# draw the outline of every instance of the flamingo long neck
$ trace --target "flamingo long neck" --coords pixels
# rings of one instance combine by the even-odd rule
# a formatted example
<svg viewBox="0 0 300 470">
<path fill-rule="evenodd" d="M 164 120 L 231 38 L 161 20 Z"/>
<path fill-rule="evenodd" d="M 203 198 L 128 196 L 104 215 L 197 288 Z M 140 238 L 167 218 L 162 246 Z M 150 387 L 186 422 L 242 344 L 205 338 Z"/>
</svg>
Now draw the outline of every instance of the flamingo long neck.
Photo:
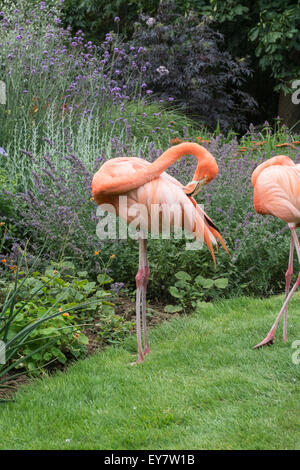
<svg viewBox="0 0 300 470">
<path fill-rule="evenodd" d="M 148 174 L 153 177 L 150 179 L 156 178 L 171 165 L 184 156 L 190 154 L 194 155 L 197 158 L 198 162 L 197 168 L 199 165 L 199 163 L 205 159 L 213 159 L 212 155 L 203 147 L 195 143 L 189 142 L 185 142 L 170 148 L 163 153 L 151 166 L 145 170 Z M 194 179 L 197 179 L 197 169 L 194 176 Z"/>
<path fill-rule="evenodd" d="M 197 158 L 198 162 L 197 168 L 194 175 L 194 180 L 199 179 L 199 167 L 207 161 L 208 164 L 215 161 L 212 155 L 203 147 L 195 143 L 187 142 L 171 147 L 167 150 L 154 162 L 146 168 L 139 170 L 130 176 L 130 180 L 127 176 L 122 176 L 110 179 L 101 176 L 100 172 L 96 173 L 93 180 L 93 193 L 96 200 L 99 199 L 100 194 L 121 194 L 135 189 L 155 179 L 171 165 L 185 155 L 192 154 Z"/>
</svg>

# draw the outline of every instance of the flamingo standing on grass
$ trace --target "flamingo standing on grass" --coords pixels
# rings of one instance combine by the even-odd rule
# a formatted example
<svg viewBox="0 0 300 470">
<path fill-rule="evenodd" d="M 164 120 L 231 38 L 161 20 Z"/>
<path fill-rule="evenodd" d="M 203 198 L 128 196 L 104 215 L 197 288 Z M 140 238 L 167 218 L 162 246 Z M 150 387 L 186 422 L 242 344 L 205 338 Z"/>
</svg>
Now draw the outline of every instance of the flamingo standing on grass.
<svg viewBox="0 0 300 470">
<path fill-rule="evenodd" d="M 147 335 L 146 314 L 146 289 L 150 272 L 147 257 L 147 250 L 146 231 L 153 228 L 152 209 L 157 208 L 159 215 L 159 232 L 162 232 L 162 218 L 169 211 L 170 228 L 176 228 L 180 226 L 193 234 L 195 240 L 203 240 L 207 245 L 215 262 L 213 246 L 219 241 L 224 248 L 228 252 L 226 245 L 217 228 L 212 221 L 200 207 L 193 198 L 204 184 L 208 183 L 215 178 L 218 172 L 218 166 L 213 156 L 203 147 L 195 143 L 185 142 L 167 149 L 155 162 L 150 163 L 142 159 L 133 157 L 122 157 L 106 161 L 94 176 L 92 184 L 93 197 L 98 204 L 111 204 L 117 214 L 130 223 L 136 218 L 136 213 L 133 209 L 135 204 L 141 204 L 145 209 L 141 214 L 139 228 L 139 267 L 136 277 L 136 319 L 138 358 L 137 363 L 143 362 L 144 358 L 150 351 Z M 169 175 L 164 171 L 171 165 L 183 156 L 193 154 L 197 159 L 197 167 L 192 181 L 185 186 Z M 127 204 L 125 214 L 120 205 L 120 196 L 127 196 Z M 140 310 L 142 310 L 144 349 L 142 349 L 141 332 L 141 319 Z"/>
<path fill-rule="evenodd" d="M 279 155 L 268 160 L 259 165 L 254 171 L 252 175 L 252 185 L 254 189 L 254 207 L 257 212 L 263 215 L 267 214 L 275 216 L 279 218 L 288 224 L 291 231 L 291 238 L 289 260 L 288 268 L 285 275 L 286 279 L 285 300 L 279 313 L 266 338 L 253 348 L 258 348 L 265 345 L 273 344 L 276 329 L 283 313 L 284 312 L 283 341 L 287 341 L 287 314 L 288 304 L 290 300 L 300 283 L 300 271 L 294 285 L 290 291 L 289 291 L 293 270 L 293 254 L 295 246 L 299 263 L 300 263 L 300 247 L 298 237 L 295 229 L 300 226 L 300 164 L 296 165 L 289 157 L 283 155 Z"/>
</svg>

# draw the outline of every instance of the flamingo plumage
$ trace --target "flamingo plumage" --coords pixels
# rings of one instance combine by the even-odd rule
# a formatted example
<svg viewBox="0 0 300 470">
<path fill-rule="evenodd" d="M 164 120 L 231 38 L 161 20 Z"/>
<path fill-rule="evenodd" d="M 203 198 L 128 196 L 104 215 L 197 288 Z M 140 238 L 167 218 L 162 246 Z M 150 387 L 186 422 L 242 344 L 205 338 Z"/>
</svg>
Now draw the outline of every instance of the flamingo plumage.
<svg viewBox="0 0 300 470">
<path fill-rule="evenodd" d="M 196 202 L 193 196 L 201 189 L 202 185 L 209 183 L 218 174 L 218 166 L 213 156 L 203 147 L 195 143 L 185 142 L 167 149 L 155 162 L 150 163 L 142 159 L 133 157 L 124 157 L 112 159 L 105 162 L 94 176 L 92 184 L 93 196 L 98 205 L 111 204 L 116 214 L 130 223 L 136 218 L 136 203 L 142 207 L 139 220 L 139 267 L 136 277 L 136 323 L 138 356 L 137 363 L 142 362 L 150 350 L 147 334 L 146 313 L 146 289 L 150 273 L 147 256 L 147 250 L 146 231 L 156 229 L 161 233 L 163 229 L 162 222 L 164 215 L 169 215 L 169 223 L 171 229 L 180 227 L 193 234 L 194 238 L 202 240 L 208 246 L 215 264 L 215 258 L 213 245 L 217 245 L 219 241 L 226 251 L 228 251 L 224 241 L 217 228 L 212 221 Z M 164 171 L 181 157 L 189 154 L 193 155 L 197 158 L 198 164 L 192 182 L 185 186 Z M 153 215 L 155 211 L 159 213 L 159 225 L 154 228 Z M 126 196 L 126 210 L 120 206 L 120 196 Z M 141 320 L 140 309 L 142 314 L 144 349 L 142 348 L 141 333 Z"/>
<path fill-rule="evenodd" d="M 252 175 L 252 185 L 254 189 L 253 197 L 254 199 L 254 209 L 260 214 L 264 215 L 266 214 L 275 216 L 287 223 L 291 231 L 291 236 L 289 260 L 288 268 L 285 275 L 286 279 L 285 296 L 285 300 L 279 313 L 275 321 L 265 339 L 253 347 L 258 348 L 265 345 L 273 344 L 277 327 L 283 313 L 284 313 L 283 336 L 283 341 L 287 341 L 287 311 L 289 302 L 300 283 L 300 271 L 294 286 L 289 291 L 293 270 L 293 254 L 295 246 L 299 264 L 300 262 L 300 247 L 298 237 L 295 229 L 300 226 L 300 164 L 296 165 L 289 157 L 283 155 L 279 155 L 268 160 L 259 165 L 254 171 Z"/>
</svg>

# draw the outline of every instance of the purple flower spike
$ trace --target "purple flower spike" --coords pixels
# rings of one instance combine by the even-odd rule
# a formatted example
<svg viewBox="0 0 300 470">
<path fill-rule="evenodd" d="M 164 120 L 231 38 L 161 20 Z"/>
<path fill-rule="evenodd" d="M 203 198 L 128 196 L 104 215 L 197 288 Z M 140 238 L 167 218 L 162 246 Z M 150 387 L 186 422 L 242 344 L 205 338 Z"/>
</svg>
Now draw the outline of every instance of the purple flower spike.
<svg viewBox="0 0 300 470">
<path fill-rule="evenodd" d="M 2 155 L 6 157 L 8 157 L 8 155 L 5 150 L 1 147 L 0 148 L 0 155 Z"/>
</svg>

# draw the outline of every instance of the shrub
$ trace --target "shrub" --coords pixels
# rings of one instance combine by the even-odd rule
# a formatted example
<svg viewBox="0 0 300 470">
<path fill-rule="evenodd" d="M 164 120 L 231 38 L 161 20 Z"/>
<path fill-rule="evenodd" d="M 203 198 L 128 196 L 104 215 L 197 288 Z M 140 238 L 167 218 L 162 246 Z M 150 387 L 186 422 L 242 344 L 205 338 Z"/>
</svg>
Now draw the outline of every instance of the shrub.
<svg viewBox="0 0 300 470">
<path fill-rule="evenodd" d="M 227 52 L 222 50 L 223 36 L 211 29 L 207 19 L 200 20 L 190 12 L 188 15 L 183 16 L 175 13 L 174 2 L 161 2 L 157 17 L 153 18 L 142 16 L 141 22 L 133 36 L 133 46 L 144 48 L 142 54 L 137 57 L 138 71 L 143 67 L 147 70 L 146 84 L 157 96 L 166 100 L 175 99 L 183 108 L 212 129 L 219 123 L 223 129 L 235 128 L 240 130 L 245 129 L 247 122 L 247 113 L 255 108 L 256 104 L 253 98 L 243 91 L 243 85 L 251 75 L 246 57 L 235 59 Z"/>
<path fill-rule="evenodd" d="M 112 28 L 113 21 L 115 20 L 115 29 L 120 30 L 121 34 L 132 34 L 134 28 L 134 24 L 138 19 L 138 14 L 141 10 L 146 11 L 150 14 L 157 10 L 159 0 L 135 0 L 131 2 L 124 0 L 113 0 L 109 2 L 102 0 L 81 0 L 79 4 L 77 0 L 65 0 L 65 4 L 63 12 L 63 19 L 64 23 L 71 26 L 73 30 L 83 29 L 95 41 L 103 40 L 106 31 Z"/>
</svg>

